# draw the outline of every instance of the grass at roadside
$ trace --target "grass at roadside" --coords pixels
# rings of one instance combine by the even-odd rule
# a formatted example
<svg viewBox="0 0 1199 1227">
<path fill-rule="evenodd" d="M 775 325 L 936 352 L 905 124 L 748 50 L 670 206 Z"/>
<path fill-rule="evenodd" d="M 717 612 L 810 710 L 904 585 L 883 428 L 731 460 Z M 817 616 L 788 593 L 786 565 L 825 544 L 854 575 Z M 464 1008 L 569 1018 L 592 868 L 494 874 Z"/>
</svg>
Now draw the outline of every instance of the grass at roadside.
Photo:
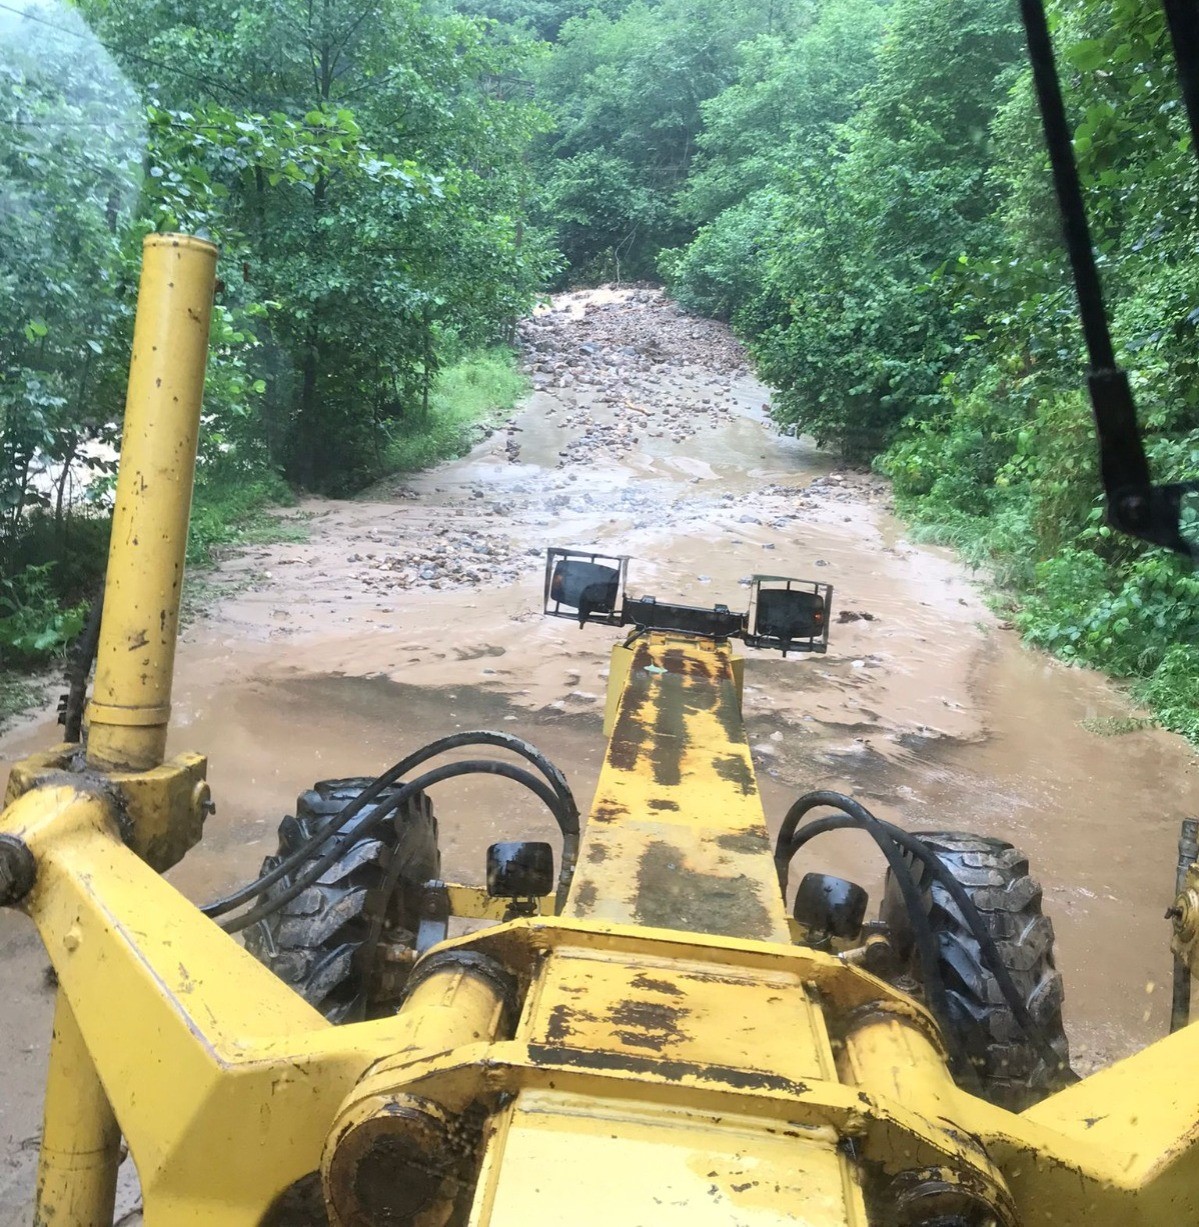
<svg viewBox="0 0 1199 1227">
<path fill-rule="evenodd" d="M 28 566 L 15 580 L 0 582 L 0 730 L 24 712 L 43 706 L 54 691 L 54 676 L 61 676 L 69 643 L 81 628 L 107 556 L 108 525 L 97 518 L 76 525 L 76 532 L 90 547 L 89 570 L 74 559 Z M 250 481 L 200 483 L 194 498 L 187 556 L 187 573 L 183 598 L 185 618 L 191 618 L 224 592 L 206 577 L 225 554 L 241 546 L 307 539 L 307 525 L 271 514 L 272 508 L 295 503 L 286 484 L 270 476 Z M 51 586 L 51 566 L 69 570 L 73 589 L 81 599 L 66 599 Z"/>
<path fill-rule="evenodd" d="M 1091 731 L 1111 737 L 1156 724 L 1199 745 L 1199 649 L 1194 640 L 1199 617 L 1199 579 L 1185 562 L 1164 552 L 1116 540 L 1098 521 L 1079 538 L 1038 561 L 1034 555 L 1027 508 L 1014 501 L 989 516 L 970 516 L 933 498 L 896 493 L 896 510 L 909 526 L 912 539 L 951 547 L 966 565 L 986 575 L 991 585 L 986 599 L 993 609 L 1012 620 L 1027 645 L 1038 647 L 1067 662 L 1097 669 L 1125 686 L 1131 700 L 1152 712 L 1152 720 L 1137 716 L 1083 724 Z M 1115 557 L 1108 560 L 1086 546 L 1098 543 Z"/>
<path fill-rule="evenodd" d="M 393 437 L 384 454 L 385 467 L 392 472 L 415 471 L 462 454 L 475 443 L 475 426 L 497 424 L 528 391 L 529 382 L 517 368 L 515 354 L 505 346 L 469 352 L 438 373 L 430 392 L 428 417 L 413 419 L 411 427 Z"/>
<path fill-rule="evenodd" d="M 5 670 L 0 672 L 0 730 L 7 728 L 11 721 L 25 712 L 41 706 L 45 703 L 48 696 L 44 675 L 31 676 L 18 672 Z"/>
<path fill-rule="evenodd" d="M 308 539 L 309 527 L 306 518 L 273 514 L 280 508 L 294 506 L 296 497 L 281 478 L 268 475 L 254 480 L 234 483 L 214 482 L 198 486 L 192 506 L 181 617 L 184 623 L 191 622 L 215 602 L 240 590 L 253 582 L 253 578 L 243 575 L 231 583 L 213 579 L 213 572 L 222 560 L 243 547 L 284 542 L 301 542 Z"/>
<path fill-rule="evenodd" d="M 28 566 L 18 583 L 9 582 L 0 592 L 0 726 L 22 712 L 45 703 L 48 692 L 43 679 L 62 670 L 66 646 L 82 624 L 91 594 L 96 591 L 107 554 L 108 523 L 102 516 L 75 525 L 78 546 L 70 558 Z M 235 588 L 213 580 L 213 571 L 225 557 L 243 547 L 307 539 L 309 526 L 295 515 L 281 517 L 276 510 L 295 505 L 295 496 L 281 477 L 267 472 L 258 476 L 208 476 L 201 468 L 192 505 L 183 606 L 185 620 L 193 619 L 212 603 L 250 581 L 243 575 L 234 581 Z M 438 374 L 430 395 L 428 414 L 391 439 L 383 458 L 387 471 L 402 472 L 425 468 L 469 450 L 478 437 L 476 428 L 500 422 L 528 390 L 528 380 L 518 371 L 514 351 L 503 347 L 469 352 Z M 52 558 L 53 540 L 45 546 Z M 70 601 L 61 592 L 68 587 Z"/>
<path fill-rule="evenodd" d="M 295 497 L 282 478 L 268 474 L 249 480 L 202 482 L 198 484 L 192 506 L 186 563 L 190 569 L 207 569 L 216 565 L 228 550 L 243 546 L 307 539 L 307 527 L 293 518 L 282 518 L 271 514 L 271 509 L 294 505 Z"/>
</svg>

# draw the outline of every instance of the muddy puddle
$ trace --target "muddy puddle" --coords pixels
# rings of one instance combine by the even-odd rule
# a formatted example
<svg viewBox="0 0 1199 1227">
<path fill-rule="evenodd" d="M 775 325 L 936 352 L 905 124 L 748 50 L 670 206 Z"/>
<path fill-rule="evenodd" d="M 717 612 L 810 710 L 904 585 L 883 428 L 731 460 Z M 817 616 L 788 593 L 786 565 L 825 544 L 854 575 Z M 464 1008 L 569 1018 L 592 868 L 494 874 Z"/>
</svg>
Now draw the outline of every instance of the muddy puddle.
<svg viewBox="0 0 1199 1227">
<path fill-rule="evenodd" d="M 1171 893 L 1178 823 L 1199 801 L 1192 752 L 1182 740 L 1149 728 L 1108 736 L 1131 711 L 1116 687 L 1023 649 L 994 619 L 968 574 L 944 552 L 911 544 L 889 513 L 886 486 L 871 476 L 841 472 L 808 441 L 780 437 L 765 421 L 766 390 L 754 381 L 725 332 L 679 315 L 651 291 L 627 291 L 563 300 L 524 329 L 535 392 L 516 415 L 463 459 L 409 480 L 387 482 L 359 501 L 305 503 L 309 540 L 252 550 L 221 569 L 219 601 L 187 630 L 179 652 L 172 748 L 207 752 L 218 809 L 204 843 L 171 876 L 185 894 L 201 901 L 254 874 L 297 794 L 316 779 L 376 772 L 433 737 L 467 728 L 498 727 L 528 736 L 565 770 L 585 810 L 602 760 L 601 716 L 611 632 L 540 617 L 545 545 L 591 546 L 630 555 L 632 593 L 738 607 L 753 573 L 805 576 L 834 584 L 834 622 L 827 656 L 793 659 L 749 653 L 744 705 L 767 814 L 775 825 L 798 792 L 837 787 L 914 830 L 967 829 L 1009 837 L 1030 853 L 1056 927 L 1067 992 L 1066 1017 L 1078 1066 L 1090 1070 L 1165 1033 L 1169 1002 L 1168 928 L 1161 915 Z M 52 999 L 35 936 L 23 918 L 0 914 L 0 944 L 7 989 L 0 997 L 0 1046 L 6 1071 L 0 1103 L 0 1227 L 28 1221 Z M 486 846 L 500 837 L 551 836 L 547 820 L 517 787 L 491 780 L 442 784 L 435 795 L 448 874 L 480 881 Z M 878 897 L 878 858 L 858 835 L 818 840 L 805 863 L 857 879 Z M 35 716 L 0 740 L 0 766 L 57 739 L 52 716 Z"/>
</svg>

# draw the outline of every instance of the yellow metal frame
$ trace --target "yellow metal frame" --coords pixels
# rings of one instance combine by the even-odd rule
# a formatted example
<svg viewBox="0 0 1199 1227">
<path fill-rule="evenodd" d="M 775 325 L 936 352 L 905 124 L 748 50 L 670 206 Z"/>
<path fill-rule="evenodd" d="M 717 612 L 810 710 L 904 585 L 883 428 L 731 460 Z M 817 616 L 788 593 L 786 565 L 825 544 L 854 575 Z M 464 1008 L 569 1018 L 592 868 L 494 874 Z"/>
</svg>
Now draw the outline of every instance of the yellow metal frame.
<svg viewBox="0 0 1199 1227">
<path fill-rule="evenodd" d="M 167 731 L 179 608 L 218 249 L 211 243 L 184 235 L 152 235 L 146 238 L 124 419 L 108 573 L 93 699 L 89 709 L 88 761 L 94 769 L 142 770 L 162 763 Z"/>
<path fill-rule="evenodd" d="M 910 997 L 836 956 L 791 944 L 740 712 L 740 665 L 726 644 L 654 634 L 621 649 L 610 708 L 611 739 L 564 911 L 500 924 L 441 944 L 418 961 L 408 996 L 396 1016 L 334 1028 L 181 895 L 158 872 L 193 840 L 207 803 L 198 757 L 162 764 L 158 717 L 167 709 L 173 642 L 126 646 L 132 669 L 113 652 L 85 764 L 62 751 L 17 768 L 0 824 L 0 893 L 35 921 L 60 984 L 48 1085 L 37 1222 L 87 1227 L 111 1222 L 118 1137 L 125 1137 L 142 1183 L 147 1225 L 288 1223 L 287 1192 L 319 1179 L 333 1223 L 371 1223 L 371 1207 L 405 1204 L 416 1227 L 457 1221 L 525 1227 L 530 1218 L 581 1223 L 866 1225 L 879 1204 L 902 1207 L 897 1222 L 982 1205 L 998 1225 L 1141 1227 L 1199 1223 L 1199 1032 L 1191 1027 L 1015 1116 L 962 1092 L 949 1077 L 936 1024 Z M 127 533 L 115 533 L 109 573 L 126 577 L 105 642 L 129 635 L 128 610 L 170 612 L 155 576 L 183 547 L 142 556 L 146 520 L 134 490 Z M 448 888 L 456 913 L 496 921 L 502 906 L 471 887 Z M 195 257 L 179 264 L 201 272 L 208 253 L 185 243 L 151 248 Z M 188 483 L 179 484 L 168 520 L 176 528 Z M 467 1174 L 456 1185 L 446 1154 Z"/>
<path fill-rule="evenodd" d="M 317 1169 L 338 1110 L 365 1073 L 385 1061 L 392 1091 L 459 1100 L 466 1094 L 501 1114 L 487 1148 L 473 1223 L 499 1223 L 551 1207 L 529 1189 L 513 1203 L 504 1183 L 566 1146 L 576 1155 L 571 1170 L 604 1170 L 578 1158 L 588 1139 L 634 1163 L 647 1194 L 671 1150 L 725 1155 L 726 1166 L 671 1170 L 678 1200 L 717 1201 L 749 1221 L 864 1222 L 849 1154 L 873 1170 L 898 1175 L 913 1164 L 973 1171 L 1009 1197 L 1018 1223 L 1162 1224 L 1199 1222 L 1199 1082 L 1185 1075 L 1199 1042 L 1190 1028 L 1016 1116 L 969 1096 L 950 1082 L 928 1017 L 889 986 L 829 955 L 789 945 L 567 918 L 515 921 L 442 946 L 486 953 L 514 970 L 526 986 L 520 1028 L 510 1040 L 445 1048 L 443 1028 L 411 1004 L 393 1018 L 333 1028 L 123 845 L 112 798 L 69 783 L 29 793 L 5 810 L 0 827 L 32 849 L 39 879 L 23 906 L 37 923 L 87 1051 L 141 1176 L 148 1224 L 255 1224 L 290 1183 Z M 70 1140 L 81 1116 L 79 1070 L 55 1063 L 47 1097 L 47 1138 L 72 1160 L 59 1181 L 43 1187 L 43 1221 L 91 1222 L 78 1212 L 52 1217 L 56 1208 L 78 1204 L 78 1183 L 92 1179 L 95 1138 Z M 760 1215 L 737 1199 L 747 1166 L 800 1197 L 789 1173 L 846 1195 L 843 1216 L 801 1217 L 780 1193 Z M 831 1020 L 864 1017 L 838 1056 Z M 661 1214 L 661 1221 L 695 1222 L 693 1206 Z M 738 1145 L 716 1137 L 727 1126 Z"/>
</svg>

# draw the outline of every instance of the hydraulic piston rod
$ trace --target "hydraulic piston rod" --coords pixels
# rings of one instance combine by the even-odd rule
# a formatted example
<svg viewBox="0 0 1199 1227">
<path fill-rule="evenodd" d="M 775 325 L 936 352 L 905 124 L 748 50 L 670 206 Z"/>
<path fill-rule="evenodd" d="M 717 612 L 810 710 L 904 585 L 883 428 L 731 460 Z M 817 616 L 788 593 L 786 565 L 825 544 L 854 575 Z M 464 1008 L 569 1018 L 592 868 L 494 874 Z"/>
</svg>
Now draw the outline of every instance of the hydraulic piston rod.
<svg viewBox="0 0 1199 1227">
<path fill-rule="evenodd" d="M 152 234 L 144 241 L 144 261 L 137 310 L 93 701 L 89 706 L 88 764 L 97 770 L 148 770 L 164 761 L 176 638 L 218 248 L 204 240 L 176 234 Z"/>
</svg>

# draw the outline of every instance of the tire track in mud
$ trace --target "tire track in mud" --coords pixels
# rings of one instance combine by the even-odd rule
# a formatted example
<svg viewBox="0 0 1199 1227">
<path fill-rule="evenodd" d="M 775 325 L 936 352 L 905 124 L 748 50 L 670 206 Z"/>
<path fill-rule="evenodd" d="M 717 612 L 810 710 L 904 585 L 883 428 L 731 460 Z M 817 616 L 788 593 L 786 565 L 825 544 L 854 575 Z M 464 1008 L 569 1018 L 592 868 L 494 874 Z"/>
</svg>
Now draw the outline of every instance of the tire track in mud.
<svg viewBox="0 0 1199 1227">
<path fill-rule="evenodd" d="M 887 485 L 868 473 L 842 471 L 807 440 L 781 437 L 766 422 L 767 390 L 754 379 L 727 328 L 687 316 L 653 289 L 608 289 L 561 296 L 520 329 L 533 394 L 464 458 L 416 476 L 382 482 L 359 500 L 304 502 L 309 540 L 247 550 L 216 577 L 225 595 L 185 631 L 178 658 L 171 748 L 207 752 L 218 807 L 203 844 L 170 876 L 193 899 L 207 898 L 254 873 L 296 795 L 318 778 L 374 773 L 433 736 L 490 725 L 524 733 L 564 768 L 586 809 L 602 758 L 601 717 L 611 633 L 540 617 L 543 548 L 554 543 L 631 554 L 631 591 L 706 605 L 743 603 L 753 573 L 802 575 L 834 584 L 834 622 L 828 656 L 795 660 L 748 652 L 744 709 L 768 818 L 774 825 L 799 791 L 837 787 L 912 829 L 972 830 L 1010 838 L 1030 853 L 1056 924 L 1068 1024 L 1078 1064 L 1090 1069 L 1165 1032 L 1170 964 L 1162 913 L 1172 882 L 1177 821 L 1199 802 L 1190 747 L 1152 728 L 1106 738 L 1093 731 L 1129 713 L 1123 694 L 1100 678 L 1024 650 L 994 620 L 969 574 L 944 552 L 911 544 L 890 515 Z M 36 937 L 22 918 L 0 913 L 0 952 L 9 980 L 0 1008 L 6 1094 L 0 1098 L 0 1227 L 28 1221 L 52 997 Z M 436 794 L 448 872 L 480 880 L 485 847 L 499 837 L 545 836 L 543 817 L 504 785 L 454 781 Z M 849 833 L 816 845 L 810 865 L 857 879 L 878 899 L 881 873 L 864 840 Z M 5 762 L 57 739 L 52 714 L 42 713 L 0 739 Z"/>
</svg>

